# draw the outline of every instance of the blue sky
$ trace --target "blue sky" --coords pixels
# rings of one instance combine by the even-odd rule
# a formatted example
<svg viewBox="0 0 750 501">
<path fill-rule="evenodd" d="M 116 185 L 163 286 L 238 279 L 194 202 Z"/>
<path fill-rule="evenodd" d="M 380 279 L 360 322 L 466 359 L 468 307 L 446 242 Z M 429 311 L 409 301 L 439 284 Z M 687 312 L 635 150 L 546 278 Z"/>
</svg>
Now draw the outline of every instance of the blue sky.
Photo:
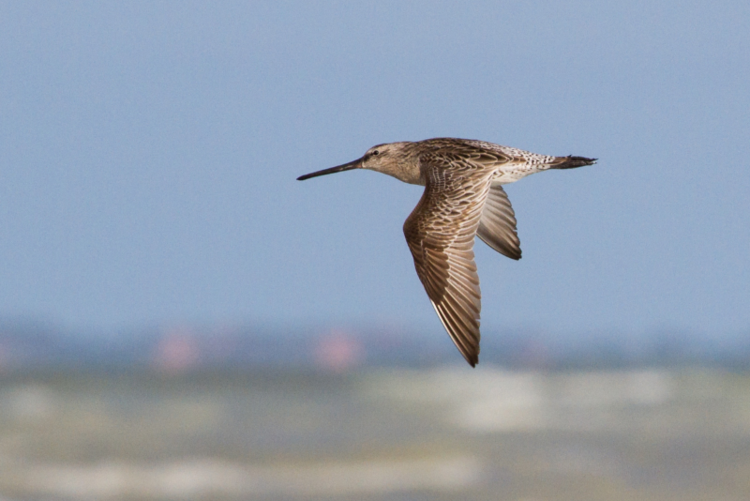
<svg viewBox="0 0 750 501">
<path fill-rule="evenodd" d="M 518 2 L 2 2 L 0 13 L 0 318 L 41 318 L 73 327 L 114 328 L 172 322 L 363 325 L 393 325 L 443 331 L 415 273 L 401 228 L 422 190 L 373 172 L 349 172 L 299 183 L 296 176 L 353 160 L 375 143 L 446 136 L 480 139 L 545 154 L 599 157 L 596 167 L 542 173 L 506 187 L 517 216 L 524 258 L 514 263 L 478 242 L 476 249 L 483 294 L 483 332 L 515 328 L 569 331 L 683 329 L 709 336 L 749 335 L 750 317 L 750 5 L 746 2 Z"/>
</svg>

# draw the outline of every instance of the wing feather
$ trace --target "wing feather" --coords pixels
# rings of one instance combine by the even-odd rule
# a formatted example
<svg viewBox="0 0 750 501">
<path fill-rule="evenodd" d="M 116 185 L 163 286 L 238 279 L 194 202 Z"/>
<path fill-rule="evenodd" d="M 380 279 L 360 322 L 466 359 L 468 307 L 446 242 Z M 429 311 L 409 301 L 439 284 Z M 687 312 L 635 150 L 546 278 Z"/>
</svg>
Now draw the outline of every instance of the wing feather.
<svg viewBox="0 0 750 501">
<path fill-rule="evenodd" d="M 474 261 L 473 243 L 490 187 L 490 173 L 480 168 L 472 169 L 470 164 L 458 169 L 455 164 L 447 166 L 434 159 L 426 170 L 426 186 L 422 198 L 404 224 L 404 233 L 413 257 L 417 273 L 445 329 L 466 360 L 473 366 L 478 362 L 480 331 L 481 295 L 476 265 Z"/>
<path fill-rule="evenodd" d="M 510 258 L 517 260 L 521 258 L 520 240 L 517 235 L 517 223 L 513 209 L 507 195 L 500 184 L 490 188 L 477 231 L 477 236 L 493 249 Z"/>
</svg>

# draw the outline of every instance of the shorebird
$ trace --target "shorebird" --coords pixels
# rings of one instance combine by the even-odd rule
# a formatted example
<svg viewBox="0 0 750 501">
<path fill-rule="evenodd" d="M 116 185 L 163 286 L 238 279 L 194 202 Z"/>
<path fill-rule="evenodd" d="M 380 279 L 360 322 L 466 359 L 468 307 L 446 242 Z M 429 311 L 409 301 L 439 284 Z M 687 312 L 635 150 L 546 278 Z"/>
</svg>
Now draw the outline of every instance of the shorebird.
<svg viewBox="0 0 750 501">
<path fill-rule="evenodd" d="M 478 237 L 497 252 L 516 260 L 522 258 L 514 211 L 502 185 L 511 183 L 531 174 L 550 169 L 569 169 L 594 164 L 596 159 L 574 156 L 547 156 L 482 141 L 451 138 L 436 138 L 415 142 L 397 142 L 373 146 L 361 158 L 345 164 L 300 176 L 299 180 L 355 169 L 367 169 L 387 174 L 407 183 L 425 186 L 422 197 L 405 222 L 403 229 L 419 277 L 436 312 L 449 336 L 468 363 L 473 367 L 479 362 L 481 296 L 473 249 L 474 237 Z"/>
</svg>

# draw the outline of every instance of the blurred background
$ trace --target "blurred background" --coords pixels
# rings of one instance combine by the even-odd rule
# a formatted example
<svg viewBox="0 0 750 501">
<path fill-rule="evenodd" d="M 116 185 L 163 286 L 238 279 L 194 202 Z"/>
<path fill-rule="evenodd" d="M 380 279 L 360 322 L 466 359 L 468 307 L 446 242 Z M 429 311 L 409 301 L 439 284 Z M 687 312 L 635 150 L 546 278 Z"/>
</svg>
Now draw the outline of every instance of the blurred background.
<svg viewBox="0 0 750 501">
<path fill-rule="evenodd" d="M 750 498 L 750 172 L 747 150 L 750 133 L 750 5 L 746 2 L 374 2 L 0 2 L 0 500 L 273 499 L 744 500 Z M 524 258 L 515 263 L 478 242 L 476 251 L 483 292 L 482 351 L 478 368 L 469 369 L 445 333 L 418 279 L 400 227 L 421 195 L 421 189 L 372 172 L 350 172 L 300 183 L 296 176 L 353 160 L 374 144 L 445 136 L 479 139 L 546 154 L 598 157 L 597 166 L 533 176 L 506 188 L 518 220 Z"/>
</svg>

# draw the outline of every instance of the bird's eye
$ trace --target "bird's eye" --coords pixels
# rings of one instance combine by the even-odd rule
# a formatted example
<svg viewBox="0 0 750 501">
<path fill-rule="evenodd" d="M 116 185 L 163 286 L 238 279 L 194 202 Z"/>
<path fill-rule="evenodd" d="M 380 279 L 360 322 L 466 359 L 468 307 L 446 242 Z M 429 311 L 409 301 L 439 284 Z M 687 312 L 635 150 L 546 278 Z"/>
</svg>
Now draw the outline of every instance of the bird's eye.
<svg viewBox="0 0 750 501">
<path fill-rule="evenodd" d="M 372 155 L 378 155 L 379 153 L 379 151 L 378 150 L 374 150 L 372 153 Z"/>
</svg>

